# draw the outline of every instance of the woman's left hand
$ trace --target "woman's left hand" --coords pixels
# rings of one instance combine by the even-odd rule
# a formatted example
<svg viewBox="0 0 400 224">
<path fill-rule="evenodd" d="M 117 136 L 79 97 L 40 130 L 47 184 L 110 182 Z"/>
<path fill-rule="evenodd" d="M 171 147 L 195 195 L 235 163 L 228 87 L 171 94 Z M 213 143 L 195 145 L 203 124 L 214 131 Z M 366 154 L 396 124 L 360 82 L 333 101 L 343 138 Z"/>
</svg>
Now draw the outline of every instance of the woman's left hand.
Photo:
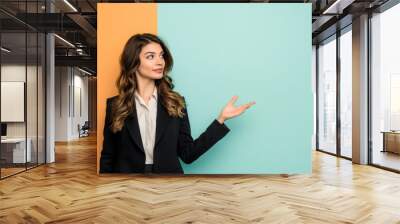
<svg viewBox="0 0 400 224">
<path fill-rule="evenodd" d="M 223 109 L 220 114 L 217 120 L 222 124 L 224 121 L 237 116 L 241 114 L 250 107 L 255 104 L 255 101 L 253 101 L 249 103 L 241 105 L 242 106 L 235 107 L 234 104 L 237 101 L 238 97 L 239 96 L 233 96 L 231 99 Z"/>
</svg>

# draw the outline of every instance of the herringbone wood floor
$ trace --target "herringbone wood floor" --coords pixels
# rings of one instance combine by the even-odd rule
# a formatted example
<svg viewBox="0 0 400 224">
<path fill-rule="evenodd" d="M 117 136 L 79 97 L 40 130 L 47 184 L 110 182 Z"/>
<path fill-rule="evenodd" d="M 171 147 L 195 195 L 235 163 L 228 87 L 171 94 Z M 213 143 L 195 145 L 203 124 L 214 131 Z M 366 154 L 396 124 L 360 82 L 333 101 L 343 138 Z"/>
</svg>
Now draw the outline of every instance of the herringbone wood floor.
<svg viewBox="0 0 400 224">
<path fill-rule="evenodd" d="M 368 166 L 353 165 L 351 162 L 318 152 L 313 153 L 313 175 L 225 175 L 153 176 L 123 175 L 99 177 L 96 173 L 96 141 L 91 137 L 66 144 L 56 144 L 56 163 L 39 167 L 24 173 L 0 181 L 0 223 L 180 223 L 374 223 L 400 223 L 400 175 Z"/>
</svg>

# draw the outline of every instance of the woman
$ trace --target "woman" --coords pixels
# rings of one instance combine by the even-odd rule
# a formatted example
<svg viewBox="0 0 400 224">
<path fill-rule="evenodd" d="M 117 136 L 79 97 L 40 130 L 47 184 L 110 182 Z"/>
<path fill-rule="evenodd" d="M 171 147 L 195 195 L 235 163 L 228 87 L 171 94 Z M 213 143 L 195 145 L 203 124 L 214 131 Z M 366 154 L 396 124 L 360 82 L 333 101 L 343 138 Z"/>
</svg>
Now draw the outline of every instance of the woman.
<svg viewBox="0 0 400 224">
<path fill-rule="evenodd" d="M 184 98 L 177 92 L 173 90 L 172 80 L 168 75 L 173 65 L 172 55 L 164 43 L 155 34 L 136 34 L 127 41 L 120 58 L 121 72 L 116 84 L 120 95 L 107 99 L 107 104 L 104 131 L 104 139 L 100 162 L 100 173 L 106 173 L 110 172 L 125 173 L 184 173 L 178 158 L 182 159 L 185 163 L 192 163 L 228 133 L 230 129 L 225 125 L 224 121 L 239 115 L 256 102 L 252 102 L 238 107 L 233 106 L 238 96 L 233 97 L 223 109 L 219 115 L 197 139 L 193 140 L 191 133 L 188 115 Z"/>
</svg>

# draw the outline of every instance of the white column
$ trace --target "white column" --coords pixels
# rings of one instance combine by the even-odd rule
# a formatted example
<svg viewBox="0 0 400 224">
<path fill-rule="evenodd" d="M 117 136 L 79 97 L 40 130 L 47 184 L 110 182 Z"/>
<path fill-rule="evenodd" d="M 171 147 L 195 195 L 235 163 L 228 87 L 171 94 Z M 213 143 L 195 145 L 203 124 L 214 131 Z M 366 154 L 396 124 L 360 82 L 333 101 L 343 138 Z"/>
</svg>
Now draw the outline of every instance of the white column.
<svg viewBox="0 0 400 224">
<path fill-rule="evenodd" d="M 353 54 L 352 59 L 352 76 L 352 92 L 353 96 L 352 105 L 352 161 L 358 164 L 368 164 L 368 81 L 368 15 L 365 14 L 353 20 L 352 29 L 353 32 L 352 37 L 352 50 Z"/>
<path fill-rule="evenodd" d="M 46 97 L 46 163 L 50 163 L 55 162 L 55 147 L 54 143 L 55 127 L 55 47 L 54 34 L 50 33 L 46 35 Z M 54 12 L 54 5 L 49 1 L 45 1 L 47 2 L 46 7 L 48 12 Z"/>
<path fill-rule="evenodd" d="M 46 62 L 47 60 L 46 83 L 47 87 L 46 91 L 46 103 L 47 101 L 46 113 L 47 117 L 46 118 L 46 146 L 47 144 L 46 153 L 46 163 L 51 163 L 55 161 L 55 148 L 54 144 L 55 124 L 55 70 L 54 72 L 55 64 L 55 58 L 54 49 L 55 45 L 54 42 L 54 35 L 50 33 L 46 35 Z"/>
</svg>

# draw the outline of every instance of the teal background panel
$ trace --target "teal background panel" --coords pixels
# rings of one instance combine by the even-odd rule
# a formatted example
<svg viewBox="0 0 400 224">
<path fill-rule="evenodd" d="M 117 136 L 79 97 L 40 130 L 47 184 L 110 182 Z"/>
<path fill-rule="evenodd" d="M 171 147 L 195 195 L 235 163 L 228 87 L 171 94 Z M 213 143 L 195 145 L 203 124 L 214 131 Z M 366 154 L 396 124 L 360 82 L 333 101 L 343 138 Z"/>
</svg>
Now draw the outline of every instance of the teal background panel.
<svg viewBox="0 0 400 224">
<path fill-rule="evenodd" d="M 226 121 L 226 125 L 232 130 L 224 138 L 192 164 L 186 164 L 181 161 L 185 174 L 296 174 L 311 173 L 311 161 L 313 122 L 313 100 L 311 84 L 311 14 L 311 4 L 277 4 L 259 3 L 255 4 L 241 3 L 199 3 L 195 4 L 169 3 L 159 3 L 158 8 L 158 34 L 166 43 L 173 55 L 175 64 L 171 73 L 175 86 L 175 90 L 181 93 L 186 99 L 193 138 L 197 138 L 219 114 L 221 110 L 233 95 L 239 96 L 236 106 L 255 100 L 256 104 L 240 116 Z"/>
</svg>

